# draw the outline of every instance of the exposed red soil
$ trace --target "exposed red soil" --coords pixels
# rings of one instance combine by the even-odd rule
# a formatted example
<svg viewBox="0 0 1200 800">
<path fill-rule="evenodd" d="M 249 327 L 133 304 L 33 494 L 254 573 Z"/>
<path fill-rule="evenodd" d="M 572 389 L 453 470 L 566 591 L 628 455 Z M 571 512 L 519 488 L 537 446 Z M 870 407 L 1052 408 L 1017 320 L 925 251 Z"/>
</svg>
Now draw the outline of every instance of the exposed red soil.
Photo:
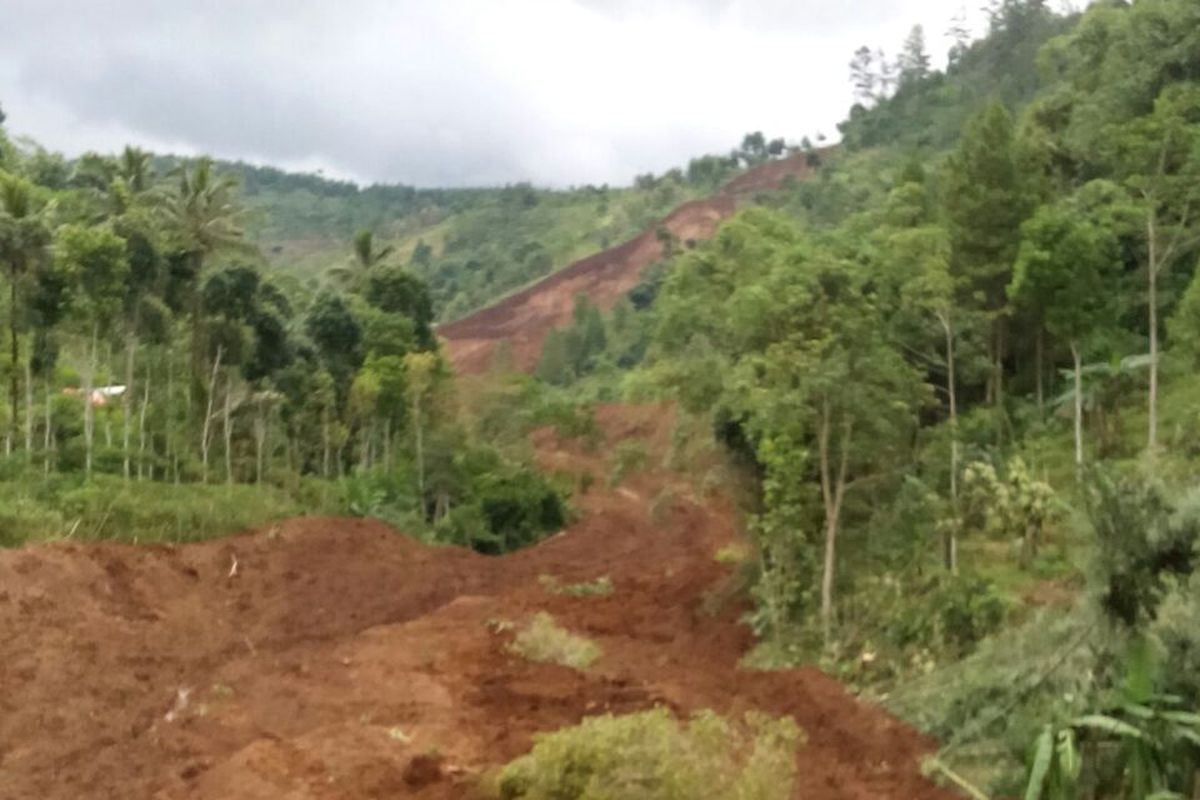
<svg viewBox="0 0 1200 800">
<path fill-rule="evenodd" d="M 548 331 L 569 324 L 576 294 L 582 292 L 602 310 L 608 310 L 638 283 L 644 269 L 662 257 L 662 244 L 656 232 L 665 227 L 681 244 L 709 239 L 723 220 L 732 215 L 741 201 L 760 193 L 777 189 L 788 179 L 804 179 L 814 170 L 803 153 L 752 168 L 730 182 L 713 196 L 681 205 L 655 225 L 633 239 L 573 263 L 514 294 L 457 321 L 440 326 L 437 333 L 444 339 L 448 356 L 459 374 L 476 374 L 490 369 L 500 342 L 509 342 L 514 366 L 527 372 L 535 366 Z"/>
<path fill-rule="evenodd" d="M 249 799 L 472 798 L 481 772 L 528 750 L 533 733 L 573 724 L 586 715 L 666 705 L 681 713 L 706 708 L 732 713 L 753 709 L 794 716 L 809 736 L 798 756 L 798 799 L 951 798 L 919 777 L 918 759 L 932 744 L 881 711 L 852 698 L 836 682 L 814 669 L 769 673 L 741 670 L 737 663 L 752 641 L 730 602 L 715 613 L 706 598 L 721 594 L 733 577 L 712 555 L 733 537 L 733 512 L 721 499 L 704 497 L 652 466 L 614 489 L 596 487 L 577 499 L 580 521 L 538 546 L 499 559 L 419 544 L 374 521 L 301 518 L 227 539 L 175 547 L 61 544 L 0 552 L 0 798 L 211 800 Z M 667 408 L 608 408 L 598 415 L 608 443 L 591 455 L 542 431 L 534 439 L 546 468 L 605 476 L 604 455 L 619 438 L 637 437 L 659 458 L 671 423 Z M 541 609 L 600 644 L 605 654 L 587 671 L 530 663 L 506 650 L 511 636 L 490 622 L 524 620 Z M 577 598 L 549 592 L 538 578 L 551 576 L 564 584 L 608 575 L 616 588 L 612 596 Z"/>
</svg>

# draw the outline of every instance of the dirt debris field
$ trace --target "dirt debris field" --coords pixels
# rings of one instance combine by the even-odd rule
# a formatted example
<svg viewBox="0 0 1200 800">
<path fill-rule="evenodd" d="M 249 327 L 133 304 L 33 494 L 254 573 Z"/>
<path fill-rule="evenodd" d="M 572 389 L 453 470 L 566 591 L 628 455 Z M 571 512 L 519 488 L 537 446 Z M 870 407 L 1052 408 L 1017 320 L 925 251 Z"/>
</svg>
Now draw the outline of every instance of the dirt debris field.
<svg viewBox="0 0 1200 800">
<path fill-rule="evenodd" d="M 707 708 L 733 714 L 752 709 L 794 716 L 809 739 L 799 753 L 796 797 L 808 800 L 916 800 L 954 796 L 924 781 L 917 762 L 933 744 L 878 709 L 859 702 L 817 669 L 769 673 L 739 669 L 738 662 L 752 642 L 735 603 L 710 603 L 728 587 L 733 570 L 713 557 L 734 535 L 733 512 L 721 498 L 702 497 L 654 464 L 667 438 L 671 415 L 661 407 L 608 406 L 597 414 L 608 444 L 590 455 L 542 430 L 534 440 L 546 468 L 604 473 L 603 457 L 619 439 L 638 438 L 651 449 L 650 466 L 612 490 L 600 482 L 575 499 L 580 518 L 565 531 L 528 550 L 497 558 L 417 543 L 376 522 L 358 519 L 298 518 L 234 537 L 178 547 L 62 543 L 0 552 L 0 796 L 5 800 L 106 798 L 306 800 L 475 797 L 478 775 L 529 750 L 532 734 L 573 724 L 589 714 L 642 710 L 661 703 L 681 713 Z M 603 657 L 585 671 L 529 662 L 507 650 L 512 635 L 500 621 L 521 622 L 541 610 L 602 647 Z M 547 591 L 546 583 L 591 581 L 607 575 L 612 595 L 581 597 Z"/>
</svg>

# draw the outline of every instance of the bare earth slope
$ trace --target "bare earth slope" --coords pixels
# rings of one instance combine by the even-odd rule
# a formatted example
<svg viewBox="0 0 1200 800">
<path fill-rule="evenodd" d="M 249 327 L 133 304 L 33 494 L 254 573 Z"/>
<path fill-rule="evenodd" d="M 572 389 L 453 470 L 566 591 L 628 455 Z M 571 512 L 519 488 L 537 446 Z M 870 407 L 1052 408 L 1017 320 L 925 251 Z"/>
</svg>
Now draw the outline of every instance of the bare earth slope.
<svg viewBox="0 0 1200 800">
<path fill-rule="evenodd" d="M 708 707 L 731 713 L 755 708 L 794 716 L 810 737 L 800 754 L 798 796 L 806 800 L 950 797 L 920 779 L 917 761 L 931 744 L 881 711 L 858 702 L 816 669 L 764 674 L 736 666 L 750 642 L 736 607 L 713 612 L 704 600 L 727 585 L 731 574 L 712 555 L 733 534 L 732 514 L 720 499 L 701 498 L 659 469 L 637 474 L 617 489 L 596 488 L 579 498 L 581 521 L 538 546 L 503 558 L 487 558 L 457 549 L 425 547 L 374 521 L 302 518 L 228 539 L 178 547 L 61 544 L 0 553 L 0 799 L 115 798 L 289 800 L 475 796 L 478 774 L 529 749 L 532 733 L 575 723 L 585 715 L 666 705 L 682 713 Z M 604 647 L 604 656 L 586 672 L 526 662 L 506 649 L 511 637 L 496 620 L 520 622 L 543 608 Z M 662 452 L 672 416 L 667 409 L 608 407 L 599 416 L 610 443 L 634 436 Z M 605 474 L 601 456 L 587 455 L 541 431 L 535 443 L 546 468 Z M 549 575 L 564 583 L 610 576 L 616 591 L 609 597 L 577 598 L 549 593 L 538 578 Z M 673 499 L 652 513 L 653 500 L 668 486 Z"/>
<path fill-rule="evenodd" d="M 509 341 L 516 368 L 530 371 L 537 362 L 546 333 L 569 322 L 576 294 L 584 292 L 596 306 L 606 311 L 638 283 L 643 269 L 661 258 L 662 246 L 656 232 L 663 226 L 681 242 L 709 239 L 722 221 L 733 214 L 740 199 L 778 188 L 787 178 L 804 179 L 812 170 L 804 153 L 758 166 L 737 177 L 712 197 L 684 204 L 636 238 L 576 262 L 514 294 L 457 321 L 439 326 L 438 333 L 445 341 L 450 360 L 460 374 L 474 374 L 488 370 L 499 342 Z"/>
</svg>

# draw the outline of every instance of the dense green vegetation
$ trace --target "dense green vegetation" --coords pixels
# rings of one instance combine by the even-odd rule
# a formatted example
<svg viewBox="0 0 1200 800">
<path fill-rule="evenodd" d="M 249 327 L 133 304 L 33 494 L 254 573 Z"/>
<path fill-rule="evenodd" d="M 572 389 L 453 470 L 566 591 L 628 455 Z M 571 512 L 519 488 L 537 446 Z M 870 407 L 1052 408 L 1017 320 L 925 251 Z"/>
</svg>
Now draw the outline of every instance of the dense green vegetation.
<svg viewBox="0 0 1200 800">
<path fill-rule="evenodd" d="M 751 623 L 763 639 L 753 663 L 819 662 L 950 743 L 932 770 L 1011 795 L 1030 785 L 1032 796 L 1144 796 L 1170 790 L 1189 796 L 1200 753 L 1193 723 L 1200 698 L 1191 682 L 1197 631 L 1184 632 L 1200 605 L 1192 573 L 1199 539 L 1191 490 L 1196 474 L 1197 259 L 1200 248 L 1200 7 L 1188 0 L 1096 3 L 1083 15 L 1058 16 L 1039 0 L 994 2 L 987 37 L 958 45 L 945 72 L 933 71 L 918 28 L 893 64 L 864 47 L 850 66 L 860 101 L 842 127 L 843 151 L 814 178 L 739 213 L 708 244 L 677 254 L 607 318 L 579 302 L 572 325 L 547 340 L 537 375 L 580 399 L 666 395 L 702 419 L 759 488 L 748 512 L 758 556 Z M 1061 625 L 1029 615 L 1046 594 L 1065 609 Z"/>
<path fill-rule="evenodd" d="M 0 543 L 77 536 L 172 540 L 222 533 L 277 517 L 306 512 L 336 511 L 380 516 L 432 540 L 464 544 L 491 554 L 519 547 L 561 527 L 566 519 L 565 495 L 532 468 L 525 453 L 485 443 L 462 412 L 432 333 L 433 306 L 428 287 L 366 230 L 360 231 L 314 290 L 269 275 L 246 227 L 247 212 L 235 178 L 202 159 L 160 175 L 151 156 L 130 147 L 116 159 L 90 155 L 70 164 L 39 150 L 19 149 L 4 142 L 0 164 L 0 262 L 4 268 L 4 355 L 0 360 L 5 400 L 0 416 L 4 510 L 0 518 Z M 320 180 L 297 178 L 299 185 L 325 186 Z"/>
</svg>

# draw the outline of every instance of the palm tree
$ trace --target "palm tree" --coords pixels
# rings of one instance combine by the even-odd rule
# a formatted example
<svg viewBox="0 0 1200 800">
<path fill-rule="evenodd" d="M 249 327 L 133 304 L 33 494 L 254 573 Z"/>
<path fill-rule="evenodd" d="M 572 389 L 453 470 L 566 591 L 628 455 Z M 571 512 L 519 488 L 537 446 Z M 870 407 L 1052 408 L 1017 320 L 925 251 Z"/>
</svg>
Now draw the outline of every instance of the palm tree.
<svg viewBox="0 0 1200 800">
<path fill-rule="evenodd" d="M 206 259 L 220 250 L 249 250 L 241 222 L 242 210 L 236 199 L 236 179 L 227 175 L 214 175 L 211 159 L 200 158 L 189 169 L 186 164 L 178 170 L 178 181 L 175 191 L 166 194 L 162 201 L 168 223 L 182 251 L 190 262 L 191 326 L 192 330 L 191 353 L 192 370 L 195 386 L 202 387 L 205 378 L 202 280 Z M 127 152 L 133 166 L 136 156 Z"/>
<path fill-rule="evenodd" d="M 153 176 L 153 170 L 151 166 L 151 157 L 149 153 L 139 148 L 132 146 L 126 146 L 120 157 L 118 167 L 118 174 L 132 194 L 138 194 L 148 189 Z"/>
<path fill-rule="evenodd" d="M 11 416 L 9 422 L 9 443 L 15 443 L 19 406 L 19 372 L 20 358 L 19 335 L 22 304 L 20 300 L 22 279 L 44 254 L 51 235 L 40 211 L 35 209 L 32 184 L 23 179 L 4 175 L 0 179 L 0 258 L 7 266 L 10 294 L 9 325 L 11 361 L 10 388 Z"/>
<path fill-rule="evenodd" d="M 354 237 L 351 257 L 347 266 L 335 266 L 328 270 L 328 275 L 336 281 L 352 288 L 360 287 L 368 273 L 376 266 L 384 262 L 395 250 L 390 244 L 376 249 L 373 231 L 364 228 L 359 230 Z"/>
</svg>

